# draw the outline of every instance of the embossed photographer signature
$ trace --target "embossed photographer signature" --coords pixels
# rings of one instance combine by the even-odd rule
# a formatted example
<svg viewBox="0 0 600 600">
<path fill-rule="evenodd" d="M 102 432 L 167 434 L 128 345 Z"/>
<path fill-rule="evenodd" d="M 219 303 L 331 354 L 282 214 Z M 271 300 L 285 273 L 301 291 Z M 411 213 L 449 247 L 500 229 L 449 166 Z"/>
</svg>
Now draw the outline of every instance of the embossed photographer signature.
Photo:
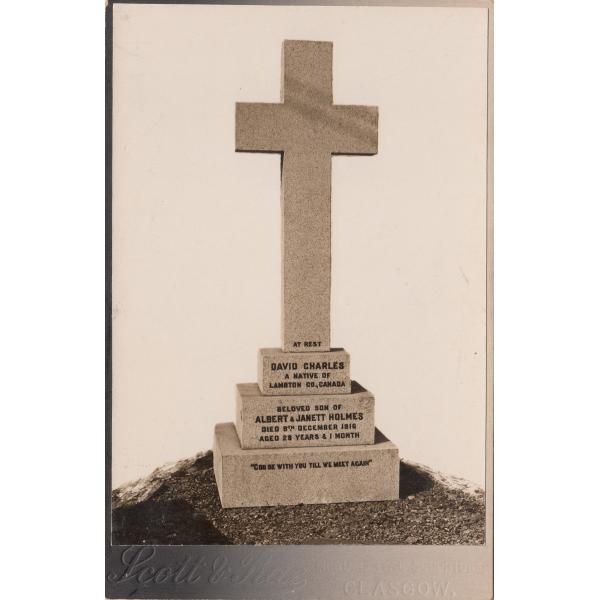
<svg viewBox="0 0 600 600">
<path fill-rule="evenodd" d="M 242 558 L 236 567 L 224 553 L 208 558 L 203 555 L 186 555 L 182 561 L 166 564 L 160 558 L 155 547 L 130 546 L 121 553 L 122 570 L 109 572 L 107 578 L 112 584 L 135 583 L 142 585 L 171 584 L 180 585 L 208 584 L 212 585 L 223 584 L 243 585 L 252 587 L 275 586 L 285 591 L 295 590 L 306 585 L 306 577 L 303 573 L 283 567 L 273 566 L 271 555 L 261 552 L 253 553 Z"/>
</svg>

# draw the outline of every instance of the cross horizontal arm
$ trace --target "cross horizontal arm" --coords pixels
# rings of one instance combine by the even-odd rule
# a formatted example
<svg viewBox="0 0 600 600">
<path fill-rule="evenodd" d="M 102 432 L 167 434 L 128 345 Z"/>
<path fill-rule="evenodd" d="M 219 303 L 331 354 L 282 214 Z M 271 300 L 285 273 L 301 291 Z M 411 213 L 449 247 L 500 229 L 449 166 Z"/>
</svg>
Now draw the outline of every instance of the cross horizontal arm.
<svg viewBox="0 0 600 600">
<path fill-rule="evenodd" d="M 329 127 L 330 133 L 329 141 L 332 153 L 337 154 L 358 154 L 369 155 L 376 154 L 378 150 L 378 108 L 373 106 L 335 105 L 330 108 L 331 122 Z"/>
<path fill-rule="evenodd" d="M 284 127 L 281 103 L 236 103 L 236 113 L 235 120 L 236 124 L 235 143 L 235 151 L 280 152 L 284 150 Z"/>
</svg>

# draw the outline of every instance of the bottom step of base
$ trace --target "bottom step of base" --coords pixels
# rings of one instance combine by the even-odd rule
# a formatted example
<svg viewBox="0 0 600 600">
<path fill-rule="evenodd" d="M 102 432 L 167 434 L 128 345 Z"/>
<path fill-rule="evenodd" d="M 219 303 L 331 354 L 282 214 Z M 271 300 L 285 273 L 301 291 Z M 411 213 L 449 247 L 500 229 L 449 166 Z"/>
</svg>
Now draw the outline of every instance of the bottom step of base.
<svg viewBox="0 0 600 600">
<path fill-rule="evenodd" d="M 312 447 L 244 450 L 241 446 L 233 423 L 216 424 L 213 449 L 214 471 L 223 508 L 241 507 L 393 500 L 399 498 L 399 449 L 376 429 L 374 445 Z"/>
</svg>

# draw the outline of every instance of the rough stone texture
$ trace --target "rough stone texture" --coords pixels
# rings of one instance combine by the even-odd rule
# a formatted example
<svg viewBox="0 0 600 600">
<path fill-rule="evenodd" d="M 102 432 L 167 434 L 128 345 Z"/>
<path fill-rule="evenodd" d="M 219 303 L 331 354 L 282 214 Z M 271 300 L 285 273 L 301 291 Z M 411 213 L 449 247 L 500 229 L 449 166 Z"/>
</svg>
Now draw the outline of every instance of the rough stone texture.
<svg viewBox="0 0 600 600">
<path fill-rule="evenodd" d="M 256 383 L 238 384 L 236 403 L 236 428 L 241 445 L 243 449 L 370 444 L 374 442 L 375 429 L 374 422 L 374 396 L 355 382 L 352 382 L 352 393 L 321 396 L 264 396 Z"/>
<path fill-rule="evenodd" d="M 242 450 L 233 422 L 216 424 L 213 449 L 215 477 L 223 507 L 238 507 L 389 500 L 397 498 L 399 493 L 398 448 L 377 431 L 373 445 Z"/>
<path fill-rule="evenodd" d="M 437 473 L 424 466 L 402 461 L 400 467 L 402 487 L 399 499 L 395 501 L 222 509 L 212 467 L 213 458 L 210 451 L 156 470 L 149 476 L 113 491 L 113 543 L 126 545 L 149 544 L 359 544 L 484 544 L 485 512 L 482 490 L 464 480 Z"/>
<path fill-rule="evenodd" d="M 331 154 L 375 154 L 377 150 L 378 111 L 376 107 L 334 105 L 332 91 L 332 59 L 333 45 L 329 42 L 285 41 L 283 45 L 282 103 L 236 103 L 236 151 L 283 152 L 281 190 L 282 198 L 283 266 L 282 346 L 285 351 L 322 351 L 330 349 L 331 223 Z"/>
<path fill-rule="evenodd" d="M 350 355 L 342 349 L 333 349 L 327 352 L 314 352 L 293 353 L 285 352 L 278 348 L 259 349 L 258 358 L 258 385 L 263 394 L 281 395 L 330 394 L 350 393 Z"/>
</svg>

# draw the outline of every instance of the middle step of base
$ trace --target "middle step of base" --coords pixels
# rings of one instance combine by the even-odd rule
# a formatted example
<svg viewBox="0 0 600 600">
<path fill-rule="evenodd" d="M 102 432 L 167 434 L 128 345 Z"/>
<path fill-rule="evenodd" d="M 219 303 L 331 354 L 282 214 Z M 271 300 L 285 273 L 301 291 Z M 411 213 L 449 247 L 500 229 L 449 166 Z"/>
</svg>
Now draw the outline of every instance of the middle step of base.
<svg viewBox="0 0 600 600">
<path fill-rule="evenodd" d="M 373 444 L 375 431 L 374 420 L 374 395 L 353 381 L 350 394 L 315 396 L 271 396 L 262 394 L 257 383 L 237 384 L 236 413 L 236 427 L 242 449 L 302 447 Z"/>
</svg>

